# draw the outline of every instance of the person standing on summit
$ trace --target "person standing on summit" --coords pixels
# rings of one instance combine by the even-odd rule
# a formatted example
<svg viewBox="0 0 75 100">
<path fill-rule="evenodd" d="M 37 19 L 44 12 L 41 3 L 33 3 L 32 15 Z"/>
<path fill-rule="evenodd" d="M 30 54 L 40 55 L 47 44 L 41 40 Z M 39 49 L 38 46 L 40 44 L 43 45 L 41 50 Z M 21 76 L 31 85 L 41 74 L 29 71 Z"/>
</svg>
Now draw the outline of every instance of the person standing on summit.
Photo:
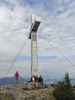
<svg viewBox="0 0 75 100">
<path fill-rule="evenodd" d="M 18 71 L 16 71 L 15 76 L 16 82 L 17 84 L 19 80 L 19 76 L 20 76 Z"/>
</svg>

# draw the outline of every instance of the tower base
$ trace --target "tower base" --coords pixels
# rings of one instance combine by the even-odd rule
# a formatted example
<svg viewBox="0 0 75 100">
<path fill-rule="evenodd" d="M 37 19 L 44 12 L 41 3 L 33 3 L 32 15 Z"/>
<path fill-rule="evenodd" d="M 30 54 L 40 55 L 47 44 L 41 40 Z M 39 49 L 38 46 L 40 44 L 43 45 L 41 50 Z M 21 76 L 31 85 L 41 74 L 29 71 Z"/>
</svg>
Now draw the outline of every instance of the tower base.
<svg viewBox="0 0 75 100">
<path fill-rule="evenodd" d="M 43 86 L 43 80 L 42 76 L 38 76 L 40 77 L 34 75 L 31 77 L 32 87 L 33 88 L 42 88 Z"/>
</svg>

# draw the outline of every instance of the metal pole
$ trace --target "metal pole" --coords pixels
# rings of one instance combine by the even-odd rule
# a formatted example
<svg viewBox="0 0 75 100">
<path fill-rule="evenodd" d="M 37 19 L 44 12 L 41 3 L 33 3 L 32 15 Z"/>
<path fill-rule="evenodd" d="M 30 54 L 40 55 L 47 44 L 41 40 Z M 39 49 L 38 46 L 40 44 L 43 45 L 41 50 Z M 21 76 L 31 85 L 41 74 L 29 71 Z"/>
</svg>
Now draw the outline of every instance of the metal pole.
<svg viewBox="0 0 75 100">
<path fill-rule="evenodd" d="M 31 42 L 31 77 L 32 77 L 32 42 Z M 30 30 L 32 30 L 32 15 L 31 15 L 31 29 Z M 31 38 L 33 37 L 31 36 Z M 31 41 L 32 41 L 32 40 Z"/>
</svg>

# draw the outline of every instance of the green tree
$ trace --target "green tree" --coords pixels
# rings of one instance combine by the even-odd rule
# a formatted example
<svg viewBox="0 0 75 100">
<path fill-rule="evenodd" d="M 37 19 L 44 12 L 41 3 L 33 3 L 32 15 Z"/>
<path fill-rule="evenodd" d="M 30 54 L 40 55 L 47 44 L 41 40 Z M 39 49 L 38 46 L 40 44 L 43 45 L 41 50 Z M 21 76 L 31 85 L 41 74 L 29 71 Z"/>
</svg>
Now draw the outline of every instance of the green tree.
<svg viewBox="0 0 75 100">
<path fill-rule="evenodd" d="M 71 87 L 70 76 L 69 78 L 69 73 L 65 73 L 64 82 L 64 83 L 69 89 Z"/>
<path fill-rule="evenodd" d="M 60 82 L 59 81 L 53 92 L 53 94 L 56 99 L 57 100 L 75 100 L 75 95 L 72 88 L 70 80 L 69 75 L 70 74 L 66 73 L 64 79 L 64 81 Z"/>
</svg>

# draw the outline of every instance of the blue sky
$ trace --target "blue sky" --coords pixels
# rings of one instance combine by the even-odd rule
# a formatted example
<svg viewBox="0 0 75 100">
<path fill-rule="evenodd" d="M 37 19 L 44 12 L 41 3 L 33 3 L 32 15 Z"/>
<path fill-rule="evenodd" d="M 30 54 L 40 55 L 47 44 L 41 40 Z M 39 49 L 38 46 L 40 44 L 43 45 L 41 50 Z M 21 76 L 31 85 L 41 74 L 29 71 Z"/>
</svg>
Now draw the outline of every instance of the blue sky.
<svg viewBox="0 0 75 100">
<path fill-rule="evenodd" d="M 24 63 L 24 61 L 19 63 L 14 61 L 17 54 L 19 53 L 19 55 L 18 57 L 24 56 L 24 55 L 29 57 L 30 55 L 30 40 L 28 40 L 28 34 L 30 29 L 31 19 L 31 15 L 41 16 L 42 22 L 40 26 L 37 35 L 38 33 L 38 53 L 42 58 L 42 56 L 46 57 L 50 57 L 49 59 L 44 62 L 45 61 L 40 61 L 39 63 L 39 67 L 42 72 L 43 68 L 45 71 L 45 66 L 47 66 L 47 70 L 49 69 L 52 74 L 57 73 L 59 72 L 60 74 L 65 72 L 68 71 L 72 74 L 70 75 L 74 75 L 75 71 L 74 73 L 75 67 L 74 69 L 75 63 L 75 1 L 73 0 L 0 0 L 0 61 L 10 60 L 11 62 L 8 63 L 4 62 L 0 62 L 1 77 L 5 76 L 13 61 L 15 62 L 14 63 L 13 67 L 14 66 L 8 75 L 13 75 L 14 71 L 18 69 L 24 72 L 24 65 L 28 71 L 29 68 L 30 70 L 30 65 L 28 62 Z M 57 66 L 57 68 L 56 72 L 54 72 L 55 67 L 56 68 Z M 58 58 L 53 58 L 55 56 Z M 29 66 L 28 68 L 25 66 Z M 52 60 L 51 58 L 52 56 Z M 5 67 L 6 66 L 8 67 Z M 69 67 L 66 67 L 67 66 Z"/>
</svg>

